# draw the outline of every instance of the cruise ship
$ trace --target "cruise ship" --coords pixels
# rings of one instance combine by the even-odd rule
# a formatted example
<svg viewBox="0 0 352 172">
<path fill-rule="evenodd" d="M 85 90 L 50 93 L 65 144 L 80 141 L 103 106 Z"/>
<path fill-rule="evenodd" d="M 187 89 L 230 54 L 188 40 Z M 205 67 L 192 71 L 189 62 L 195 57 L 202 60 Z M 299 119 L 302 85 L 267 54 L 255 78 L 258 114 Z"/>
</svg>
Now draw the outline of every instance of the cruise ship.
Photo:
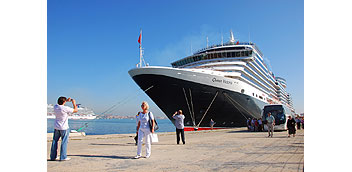
<svg viewBox="0 0 352 172">
<path fill-rule="evenodd" d="M 216 122 L 216 127 L 239 127 L 246 126 L 246 122 L 248 118 L 262 118 L 263 106 L 271 104 L 281 104 L 288 107 L 294 113 L 291 96 L 286 90 L 286 80 L 281 77 L 276 77 L 264 62 L 263 55 L 256 44 L 251 42 L 240 42 L 235 40 L 231 30 L 229 42 L 216 45 L 209 46 L 196 52 L 191 55 L 171 63 L 171 67 L 166 67 L 142 65 L 143 51 L 140 44 L 140 62 L 136 68 L 130 70 L 129 74 L 138 85 L 154 102 L 165 114 L 174 123 L 172 116 L 177 109 L 182 109 L 185 116 L 185 126 L 196 128 L 201 127 L 209 127 L 209 123 L 211 119 Z"/>
<path fill-rule="evenodd" d="M 80 106 L 78 103 L 78 112 L 73 114 L 74 115 L 69 116 L 69 119 L 95 119 L 96 117 L 95 113 L 90 109 L 86 107 Z M 47 119 L 55 119 L 54 110 L 54 106 L 52 104 L 48 104 L 47 107 Z"/>
</svg>

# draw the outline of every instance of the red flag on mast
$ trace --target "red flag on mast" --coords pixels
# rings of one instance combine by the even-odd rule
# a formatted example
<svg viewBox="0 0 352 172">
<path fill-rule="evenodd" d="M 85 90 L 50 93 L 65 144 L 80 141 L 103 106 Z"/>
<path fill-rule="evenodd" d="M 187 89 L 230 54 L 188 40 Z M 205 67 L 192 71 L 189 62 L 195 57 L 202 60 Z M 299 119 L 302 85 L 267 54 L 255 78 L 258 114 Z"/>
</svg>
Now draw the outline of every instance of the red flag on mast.
<svg viewBox="0 0 352 172">
<path fill-rule="evenodd" d="M 142 33 L 142 29 L 140 32 L 140 34 L 138 39 L 138 43 L 141 44 Z"/>
</svg>

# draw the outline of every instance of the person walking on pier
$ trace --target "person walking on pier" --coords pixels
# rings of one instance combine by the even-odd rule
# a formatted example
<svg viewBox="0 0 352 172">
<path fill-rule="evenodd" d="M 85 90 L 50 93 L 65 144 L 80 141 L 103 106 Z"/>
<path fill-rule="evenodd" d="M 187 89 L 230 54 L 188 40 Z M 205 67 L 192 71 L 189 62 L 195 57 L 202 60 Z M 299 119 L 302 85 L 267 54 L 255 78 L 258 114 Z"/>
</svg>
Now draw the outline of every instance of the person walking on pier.
<svg viewBox="0 0 352 172">
<path fill-rule="evenodd" d="M 210 122 L 210 126 L 212 131 L 213 130 L 213 126 L 214 126 L 216 122 L 211 119 Z"/>
<path fill-rule="evenodd" d="M 140 112 L 137 118 L 138 122 L 137 126 L 138 134 L 137 153 L 135 159 L 137 159 L 141 158 L 141 154 L 142 148 L 143 139 L 145 139 L 146 151 L 146 158 L 149 158 L 151 154 L 151 134 L 154 133 L 154 129 L 155 123 L 154 117 L 152 113 L 153 112 L 148 111 L 149 107 L 148 103 L 144 101 L 141 106 L 142 110 L 142 112 Z M 153 121 L 150 127 L 149 120 Z"/>
<path fill-rule="evenodd" d="M 254 132 L 255 130 L 255 118 L 252 118 L 251 123 L 251 131 Z"/>
<path fill-rule="evenodd" d="M 289 138 L 292 133 L 294 138 L 295 137 L 296 131 L 296 127 L 295 129 L 296 125 L 296 121 L 293 119 L 292 118 L 290 115 L 289 118 L 287 122 L 288 134 L 288 136 Z"/>
<path fill-rule="evenodd" d="M 300 130 L 301 125 L 301 121 L 299 116 L 297 114 L 296 121 L 297 125 L 297 129 Z"/>
<path fill-rule="evenodd" d="M 53 161 L 57 159 L 58 142 L 61 136 L 61 140 L 60 159 L 62 161 L 66 161 L 72 159 L 67 157 L 67 146 L 69 137 L 69 133 L 68 116 L 78 111 L 78 108 L 74 99 L 63 97 L 59 97 L 57 103 L 59 103 L 54 106 L 55 122 L 54 129 L 54 133 L 52 142 L 50 156 L 50 160 Z M 66 102 L 72 102 L 74 109 L 70 107 L 66 106 L 64 106 Z"/>
<path fill-rule="evenodd" d="M 263 131 L 263 125 L 262 118 L 259 118 L 258 120 L 258 124 L 259 126 L 258 131 L 261 132 Z"/>
<path fill-rule="evenodd" d="M 172 117 L 175 119 L 176 132 L 177 140 L 177 144 L 179 144 L 180 140 L 180 133 L 181 135 L 181 136 L 183 144 L 185 144 L 184 127 L 184 121 L 185 117 L 182 113 L 182 110 L 179 110 L 175 112 Z"/>
<path fill-rule="evenodd" d="M 251 131 L 251 118 L 248 118 L 247 121 L 247 125 L 248 131 Z"/>
<path fill-rule="evenodd" d="M 271 117 L 271 113 L 269 111 L 268 115 L 267 119 L 266 117 L 268 132 L 268 137 L 273 137 L 274 127 L 275 123 L 275 119 L 272 115 Z"/>
</svg>

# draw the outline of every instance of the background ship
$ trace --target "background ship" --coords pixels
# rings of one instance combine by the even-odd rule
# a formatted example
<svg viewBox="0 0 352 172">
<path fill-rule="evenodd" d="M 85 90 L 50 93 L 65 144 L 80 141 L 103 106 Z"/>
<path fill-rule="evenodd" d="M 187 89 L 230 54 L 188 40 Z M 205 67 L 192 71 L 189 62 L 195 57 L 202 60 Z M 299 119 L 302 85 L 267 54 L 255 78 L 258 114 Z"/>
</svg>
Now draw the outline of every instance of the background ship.
<svg viewBox="0 0 352 172">
<path fill-rule="evenodd" d="M 69 116 L 69 119 L 95 119 L 96 117 L 95 113 L 90 109 L 86 107 L 80 106 L 80 104 L 78 104 L 78 112 L 73 114 L 72 116 Z M 54 111 L 54 107 L 52 104 L 48 104 L 47 107 L 47 119 L 55 119 Z"/>
<path fill-rule="evenodd" d="M 178 109 L 182 109 L 185 116 L 185 125 L 196 128 L 199 127 L 208 127 L 211 119 L 215 121 L 217 127 L 233 127 L 246 126 L 246 122 L 248 118 L 261 118 L 263 107 L 269 104 L 281 104 L 288 107 L 293 113 L 294 111 L 290 94 L 286 92 L 286 80 L 282 78 L 274 76 L 273 72 L 269 70 L 263 59 L 263 55 L 257 46 L 251 42 L 240 42 L 235 40 L 231 31 L 229 42 L 224 44 L 210 46 L 200 50 L 192 55 L 181 59 L 172 63 L 172 67 L 142 66 L 143 51 L 140 44 L 140 62 L 137 68 L 131 69 L 128 73 L 139 86 L 154 102 L 165 114 L 173 122 L 172 114 Z"/>
</svg>

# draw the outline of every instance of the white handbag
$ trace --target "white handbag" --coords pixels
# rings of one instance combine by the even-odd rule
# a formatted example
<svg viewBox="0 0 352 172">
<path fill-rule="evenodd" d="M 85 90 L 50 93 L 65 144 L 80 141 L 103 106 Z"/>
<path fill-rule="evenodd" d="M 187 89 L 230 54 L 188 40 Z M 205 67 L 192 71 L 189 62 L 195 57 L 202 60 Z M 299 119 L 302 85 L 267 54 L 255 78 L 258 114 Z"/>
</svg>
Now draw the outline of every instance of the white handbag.
<svg viewBox="0 0 352 172">
<path fill-rule="evenodd" d="M 151 141 L 152 143 L 157 142 L 158 142 L 158 135 L 156 133 L 152 133 L 151 136 Z"/>
</svg>

